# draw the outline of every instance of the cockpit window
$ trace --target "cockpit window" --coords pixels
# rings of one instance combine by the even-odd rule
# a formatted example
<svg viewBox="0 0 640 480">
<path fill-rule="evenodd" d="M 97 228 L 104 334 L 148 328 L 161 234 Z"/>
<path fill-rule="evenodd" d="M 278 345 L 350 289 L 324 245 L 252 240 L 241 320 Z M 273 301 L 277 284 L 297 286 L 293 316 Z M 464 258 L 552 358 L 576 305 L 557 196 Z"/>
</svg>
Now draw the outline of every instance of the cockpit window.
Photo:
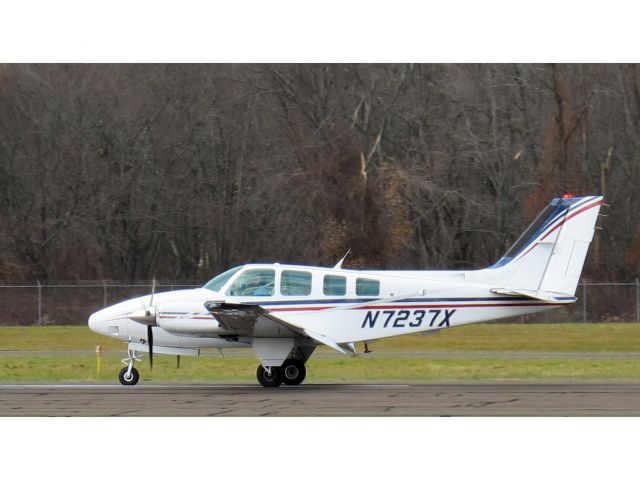
<svg viewBox="0 0 640 480">
<path fill-rule="evenodd" d="M 204 285 L 203 288 L 208 289 L 212 291 L 219 292 L 224 286 L 227 282 L 236 272 L 242 268 L 242 266 L 239 266 L 226 271 L 215 277 Z"/>
<path fill-rule="evenodd" d="M 240 274 L 227 291 L 227 294 L 231 296 L 270 296 L 274 294 L 275 272 L 273 269 L 251 269 Z"/>
</svg>

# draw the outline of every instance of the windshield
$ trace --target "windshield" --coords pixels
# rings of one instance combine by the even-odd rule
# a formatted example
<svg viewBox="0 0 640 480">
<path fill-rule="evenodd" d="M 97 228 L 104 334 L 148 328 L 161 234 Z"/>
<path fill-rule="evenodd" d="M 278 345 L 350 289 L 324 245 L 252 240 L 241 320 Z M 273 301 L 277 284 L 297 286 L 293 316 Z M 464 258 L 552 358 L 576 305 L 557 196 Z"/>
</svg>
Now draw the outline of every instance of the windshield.
<svg viewBox="0 0 640 480">
<path fill-rule="evenodd" d="M 221 289 L 234 274 L 242 268 L 242 266 L 239 266 L 226 271 L 215 277 L 203 286 L 203 288 L 208 289 L 212 291 L 219 292 Z"/>
</svg>

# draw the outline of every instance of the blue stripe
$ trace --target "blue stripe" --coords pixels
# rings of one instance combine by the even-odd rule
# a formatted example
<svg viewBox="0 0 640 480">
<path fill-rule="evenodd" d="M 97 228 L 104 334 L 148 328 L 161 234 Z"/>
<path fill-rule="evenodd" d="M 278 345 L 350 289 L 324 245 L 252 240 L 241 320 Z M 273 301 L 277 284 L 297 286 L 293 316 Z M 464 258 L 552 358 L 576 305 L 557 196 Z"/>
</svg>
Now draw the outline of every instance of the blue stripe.
<svg viewBox="0 0 640 480">
<path fill-rule="evenodd" d="M 362 303 L 375 301 L 383 299 L 381 298 L 359 298 L 357 299 L 344 299 L 322 300 L 302 300 L 280 301 L 270 301 L 248 302 L 241 302 L 250 305 L 291 305 L 314 304 L 322 304 L 345 303 Z"/>
<path fill-rule="evenodd" d="M 390 303 L 439 303 L 462 302 L 508 302 L 535 301 L 535 299 L 524 296 L 510 296 L 508 297 L 469 297 L 447 298 L 419 298 L 397 299 L 386 299 Z M 273 306 L 300 305 L 325 304 L 365 303 L 385 300 L 385 298 L 360 298 L 356 299 L 308 300 L 273 301 L 259 302 L 242 302 L 248 305 Z M 555 297 L 557 301 L 568 300 L 575 300 L 575 297 Z"/>
<path fill-rule="evenodd" d="M 551 230 L 556 225 L 557 221 L 565 217 L 573 210 L 589 202 L 594 197 L 588 197 L 581 199 L 575 199 L 579 201 L 567 205 L 572 199 L 560 199 L 554 211 L 534 234 L 532 234 L 528 242 L 513 256 L 516 257 L 524 251 L 538 238 L 546 234 L 547 230 Z"/>
</svg>

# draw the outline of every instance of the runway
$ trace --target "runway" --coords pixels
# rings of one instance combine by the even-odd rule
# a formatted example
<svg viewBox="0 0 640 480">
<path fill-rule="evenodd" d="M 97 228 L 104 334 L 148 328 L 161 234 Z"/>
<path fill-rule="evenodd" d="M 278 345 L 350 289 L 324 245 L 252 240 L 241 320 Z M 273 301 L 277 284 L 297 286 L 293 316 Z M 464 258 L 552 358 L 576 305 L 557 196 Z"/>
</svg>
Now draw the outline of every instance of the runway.
<svg viewBox="0 0 640 480">
<path fill-rule="evenodd" d="M 312 416 L 640 416 L 640 383 L 594 383 L 481 382 L 475 383 L 443 383 L 404 385 L 388 384 L 315 384 L 267 389 L 252 385 L 198 385 L 186 384 L 158 385 L 144 384 L 131 387 L 116 385 L 0 385 L 0 416 Z"/>
</svg>

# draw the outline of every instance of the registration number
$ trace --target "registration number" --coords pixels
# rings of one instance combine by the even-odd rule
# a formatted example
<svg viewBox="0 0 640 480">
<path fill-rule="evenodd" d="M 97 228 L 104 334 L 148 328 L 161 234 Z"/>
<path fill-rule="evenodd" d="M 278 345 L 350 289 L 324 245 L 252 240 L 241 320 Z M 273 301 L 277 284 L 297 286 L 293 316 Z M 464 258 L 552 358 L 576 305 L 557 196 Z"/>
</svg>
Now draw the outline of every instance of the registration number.
<svg viewBox="0 0 640 480">
<path fill-rule="evenodd" d="M 396 310 L 368 311 L 363 321 L 361 328 L 373 328 L 377 325 L 378 327 L 387 328 L 419 327 L 423 325 L 431 327 L 450 327 L 450 321 L 457 309 L 432 309 L 430 310 Z"/>
</svg>

